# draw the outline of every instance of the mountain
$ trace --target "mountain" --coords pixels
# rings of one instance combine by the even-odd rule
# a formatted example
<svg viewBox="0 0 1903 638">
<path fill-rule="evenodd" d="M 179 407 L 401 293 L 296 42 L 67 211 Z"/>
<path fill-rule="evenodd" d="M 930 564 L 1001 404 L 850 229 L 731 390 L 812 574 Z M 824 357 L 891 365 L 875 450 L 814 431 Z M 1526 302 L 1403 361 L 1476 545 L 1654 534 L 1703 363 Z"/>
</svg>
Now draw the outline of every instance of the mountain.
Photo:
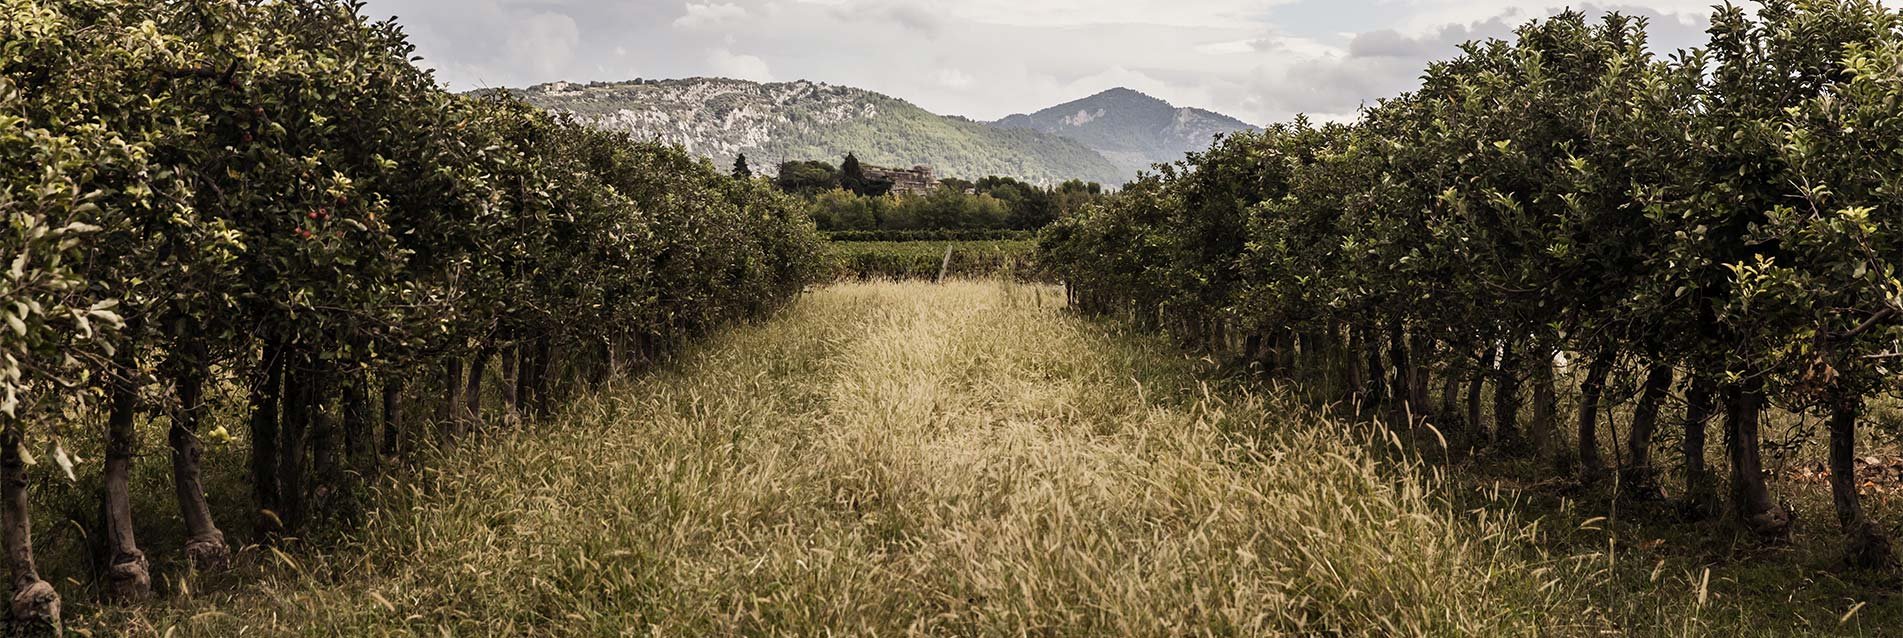
<svg viewBox="0 0 1903 638">
<path fill-rule="evenodd" d="M 804 81 L 765 84 L 731 79 L 694 78 L 582 84 L 553 82 L 511 92 L 540 107 L 569 112 L 594 125 L 633 132 L 638 137 L 680 145 L 725 167 L 743 152 L 756 170 L 771 171 L 780 161 L 818 159 L 836 163 L 850 151 L 867 164 L 891 167 L 932 166 L 938 176 L 974 179 L 990 175 L 1009 176 L 1047 185 L 1073 178 L 1119 185 L 1135 175 L 1076 141 L 1028 129 L 997 127 L 963 118 L 936 115 L 903 100 L 859 89 Z"/>
<path fill-rule="evenodd" d="M 1176 107 L 1167 102 L 1127 88 L 1115 88 L 1089 97 L 1048 108 L 1028 115 L 1012 115 L 991 124 L 995 128 L 1010 130 L 1029 130 L 1066 137 L 1082 143 L 1108 158 L 1127 175 L 1156 163 L 1180 160 L 1187 152 L 1204 150 L 1210 146 L 1214 136 L 1258 128 L 1234 118 L 1207 110 Z"/>
</svg>

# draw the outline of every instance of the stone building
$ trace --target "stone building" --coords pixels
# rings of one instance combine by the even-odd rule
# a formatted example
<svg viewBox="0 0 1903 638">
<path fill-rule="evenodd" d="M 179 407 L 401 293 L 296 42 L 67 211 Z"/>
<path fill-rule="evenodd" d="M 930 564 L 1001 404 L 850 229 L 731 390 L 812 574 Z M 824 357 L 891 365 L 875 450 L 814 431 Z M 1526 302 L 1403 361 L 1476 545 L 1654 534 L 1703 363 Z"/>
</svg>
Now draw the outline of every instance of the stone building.
<svg viewBox="0 0 1903 638">
<path fill-rule="evenodd" d="M 925 194 L 937 185 L 936 175 L 930 166 L 918 165 L 909 169 L 897 168 L 885 168 L 868 165 L 862 165 L 863 172 L 868 179 L 877 180 L 888 180 L 893 184 L 891 192 L 897 194 Z"/>
</svg>

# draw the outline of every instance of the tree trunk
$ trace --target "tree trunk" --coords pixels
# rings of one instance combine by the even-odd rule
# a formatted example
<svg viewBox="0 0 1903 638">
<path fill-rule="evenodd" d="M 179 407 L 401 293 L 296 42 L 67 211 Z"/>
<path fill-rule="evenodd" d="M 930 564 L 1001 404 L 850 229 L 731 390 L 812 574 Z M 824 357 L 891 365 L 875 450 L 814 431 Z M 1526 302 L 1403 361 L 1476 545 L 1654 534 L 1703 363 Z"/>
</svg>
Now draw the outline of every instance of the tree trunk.
<svg viewBox="0 0 1903 638">
<path fill-rule="evenodd" d="M 257 515 L 254 524 L 260 538 L 267 538 L 282 532 L 281 509 L 278 474 L 280 407 L 287 361 L 286 350 L 282 340 L 268 337 L 264 344 L 260 375 L 251 391 L 250 402 L 253 410 L 249 422 L 252 449 L 250 459 L 253 494 Z"/>
<path fill-rule="evenodd" d="M 382 434 L 382 454 L 393 458 L 401 453 L 401 441 L 400 436 L 403 426 L 401 399 L 402 383 L 401 376 L 391 371 L 383 381 L 381 402 Z"/>
<path fill-rule="evenodd" d="M 1381 353 L 1380 340 L 1377 336 L 1370 334 L 1364 341 L 1367 364 L 1367 406 L 1377 406 L 1385 400 L 1385 370 Z M 1368 330 L 1362 331 L 1365 335 Z"/>
<path fill-rule="evenodd" d="M 1490 343 L 1479 358 L 1476 368 L 1470 376 L 1466 392 L 1466 421 L 1464 427 L 1470 437 L 1477 439 L 1485 436 L 1482 408 L 1482 402 L 1485 378 L 1490 374 L 1495 361 L 1496 351 Z"/>
<path fill-rule="evenodd" d="M 1442 367 L 1442 386 L 1437 413 L 1445 420 L 1449 420 L 1459 413 L 1457 406 L 1460 396 L 1461 379 L 1458 371 L 1458 367 L 1450 363 Z"/>
<path fill-rule="evenodd" d="M 222 533 L 216 526 L 205 497 L 200 475 L 202 451 L 199 447 L 196 432 L 207 410 L 203 390 L 208 372 L 203 345 L 194 342 L 184 348 L 186 357 L 174 379 L 179 407 L 172 420 L 168 438 L 172 449 L 173 482 L 177 499 L 187 532 L 186 553 L 191 565 L 198 570 L 217 571 L 229 566 L 230 553 Z"/>
<path fill-rule="evenodd" d="M 601 387 L 613 375 L 618 364 L 616 349 L 612 341 L 605 339 L 598 342 L 596 346 L 597 355 L 590 377 L 590 385 L 594 387 Z"/>
<path fill-rule="evenodd" d="M 135 381 L 115 378 L 110 385 L 111 395 L 105 451 L 103 516 L 105 529 L 105 591 L 107 599 L 125 602 L 141 601 L 151 597 L 150 564 L 137 545 L 129 494 L 129 477 L 137 444 L 136 417 L 137 401 Z M 121 374 L 134 374 L 130 365 L 123 365 Z M 125 352 L 131 352 L 132 346 L 122 346 Z"/>
<path fill-rule="evenodd" d="M 1669 394 L 1674 377 L 1673 366 L 1667 363 L 1655 363 L 1648 368 L 1639 399 L 1633 414 L 1630 433 L 1627 442 L 1626 466 L 1621 470 L 1620 489 L 1628 497 L 1655 500 L 1662 497 L 1656 471 L 1651 462 L 1650 448 L 1655 435 L 1657 419 L 1662 402 Z"/>
<path fill-rule="evenodd" d="M 11 612 L 15 635 L 58 635 L 60 631 L 60 599 L 55 589 L 39 577 L 34 557 L 31 535 L 30 499 L 19 423 L 8 424 L 0 438 L 0 489 L 4 489 L 4 528 L 3 541 L 6 547 L 13 588 Z"/>
<path fill-rule="evenodd" d="M 530 338 L 522 341 L 517 348 L 518 362 L 515 382 L 516 386 L 515 395 L 518 417 L 525 421 L 534 413 L 535 408 L 534 385 L 535 381 L 536 339 Z"/>
<path fill-rule="evenodd" d="M 286 531 L 301 530 L 305 507 L 306 439 L 311 423 L 316 396 L 312 386 L 315 379 L 314 371 L 309 368 L 313 362 L 309 356 L 300 356 L 292 359 L 286 372 L 286 378 L 283 417 L 279 433 L 278 477 L 279 523 Z"/>
<path fill-rule="evenodd" d="M 470 367 L 467 373 L 467 384 L 463 398 L 467 404 L 464 409 L 469 425 L 479 427 L 482 423 L 481 407 L 482 403 L 482 383 L 484 374 L 489 363 L 495 352 L 495 348 L 486 346 L 478 349 L 471 361 Z"/>
<path fill-rule="evenodd" d="M 344 441 L 345 466 L 362 471 L 367 470 L 367 465 L 372 459 L 372 411 L 369 394 L 369 384 L 368 373 L 359 367 L 347 373 L 342 395 L 342 430 Z"/>
<path fill-rule="evenodd" d="M 1415 418 L 1419 420 L 1430 418 L 1432 411 L 1432 403 L 1430 399 L 1430 381 L 1428 364 L 1436 354 L 1436 340 L 1420 335 L 1412 335 L 1411 339 L 1410 364 L 1408 371 L 1409 402 Z"/>
<path fill-rule="evenodd" d="M 1304 331 L 1295 334 L 1296 349 L 1296 359 L 1294 363 L 1293 370 L 1298 377 L 1310 383 L 1317 381 L 1316 373 L 1320 359 L 1316 356 L 1319 338 L 1309 331 Z"/>
<path fill-rule="evenodd" d="M 1262 345 L 1263 338 L 1259 332 L 1251 332 L 1245 336 L 1244 350 L 1241 361 L 1245 367 L 1257 361 Z"/>
<path fill-rule="evenodd" d="M 502 377 L 499 388 L 504 408 L 503 418 L 506 425 L 512 427 L 520 423 L 520 411 L 518 389 L 522 347 L 518 344 L 505 348 L 501 356 L 501 371 Z"/>
<path fill-rule="evenodd" d="M 1494 444 L 1499 449 L 1513 453 L 1525 452 L 1525 439 L 1518 425 L 1518 414 L 1521 404 L 1519 373 L 1521 365 L 1521 355 L 1510 341 L 1505 341 L 1500 348 L 1500 364 L 1495 376 L 1495 388 L 1493 396 Z"/>
<path fill-rule="evenodd" d="M 1690 510 L 1701 515 L 1708 515 L 1714 511 L 1717 498 L 1716 484 L 1706 464 L 1707 424 L 1716 407 L 1715 383 L 1710 377 L 1698 374 L 1694 371 L 1691 375 L 1686 392 L 1686 406 L 1681 453 L 1685 472 L 1686 504 Z"/>
<path fill-rule="evenodd" d="M 1400 318 L 1390 319 L 1388 334 L 1389 338 L 1390 360 L 1393 370 L 1389 389 L 1393 409 L 1390 423 L 1396 427 L 1410 425 L 1410 420 L 1418 408 L 1408 405 L 1411 394 L 1411 384 L 1408 378 L 1412 369 L 1410 361 L 1405 331 Z"/>
<path fill-rule="evenodd" d="M 1300 335 L 1286 329 L 1276 329 L 1275 336 L 1275 368 L 1286 379 L 1294 379 L 1296 375 L 1296 363 L 1300 358 Z"/>
<path fill-rule="evenodd" d="M 311 387 L 312 399 L 309 410 L 308 444 L 312 468 L 311 473 L 316 480 L 307 490 L 310 512 L 322 516 L 336 511 L 332 500 L 337 488 L 343 484 L 345 476 L 340 458 L 339 431 L 339 420 L 331 405 L 334 389 L 336 371 L 324 365 L 313 372 L 307 384 Z"/>
<path fill-rule="evenodd" d="M 531 384 L 535 415 L 538 419 L 547 417 L 553 412 L 554 400 L 550 393 L 550 380 L 553 352 L 553 345 L 546 335 L 538 335 L 536 342 L 535 359 L 533 369 L 534 377 Z"/>
<path fill-rule="evenodd" d="M 1732 511 L 1736 520 L 1758 534 L 1769 536 L 1781 536 L 1788 531 L 1791 521 L 1791 513 L 1773 502 L 1766 485 L 1760 454 L 1759 433 L 1763 399 L 1760 380 L 1753 378 L 1746 381 L 1744 386 L 1731 386 L 1726 389 L 1726 412 L 1727 446 L 1732 468 Z"/>
<path fill-rule="evenodd" d="M 1294 358 L 1294 337 L 1285 330 L 1276 330 L 1270 337 L 1270 345 L 1264 353 L 1263 368 L 1266 373 L 1273 376 L 1284 378 L 1289 378 L 1293 372 L 1290 368 L 1290 363 Z"/>
<path fill-rule="evenodd" d="M 1560 451 L 1559 420 L 1554 353 L 1546 347 L 1541 347 L 1536 354 L 1537 358 L 1532 365 L 1533 387 L 1533 420 L 1529 433 L 1529 438 L 1538 452 L 1554 462 L 1561 474 L 1571 474 L 1571 455 Z"/>
<path fill-rule="evenodd" d="M 339 463 L 337 451 L 337 414 L 331 407 L 331 376 L 336 374 L 330 369 L 321 369 L 310 375 L 310 433 L 306 441 L 310 447 L 310 473 L 318 479 L 318 484 L 312 487 L 312 493 L 326 491 L 343 479 L 343 463 Z M 324 503 L 324 499 L 316 499 L 315 503 Z"/>
<path fill-rule="evenodd" d="M 1356 402 L 1365 391 L 1365 378 L 1363 361 L 1360 355 L 1363 345 L 1360 331 L 1350 329 L 1347 338 L 1344 360 L 1344 382 L 1347 389 L 1345 400 L 1352 404 Z"/>
<path fill-rule="evenodd" d="M 463 365 L 460 357 L 452 354 L 445 359 L 443 376 L 444 396 L 438 414 L 438 429 L 453 432 L 459 430 L 462 423 L 464 407 L 461 400 L 461 393 L 464 383 L 462 373 Z"/>
<path fill-rule="evenodd" d="M 1592 484 L 1604 477 L 1605 465 L 1600 454 L 1597 430 L 1600 405 L 1606 380 L 1616 359 L 1616 352 L 1610 348 L 1602 348 L 1597 354 L 1582 383 L 1578 422 L 1579 476 L 1582 483 Z"/>
<path fill-rule="evenodd" d="M 1879 526 L 1866 516 L 1861 506 L 1855 467 L 1855 429 L 1863 407 L 1861 398 L 1834 390 L 1830 418 L 1829 466 L 1833 501 L 1838 519 L 1846 538 L 1846 558 L 1851 565 L 1859 567 L 1878 567 L 1892 564 L 1893 558 L 1890 543 Z"/>
</svg>

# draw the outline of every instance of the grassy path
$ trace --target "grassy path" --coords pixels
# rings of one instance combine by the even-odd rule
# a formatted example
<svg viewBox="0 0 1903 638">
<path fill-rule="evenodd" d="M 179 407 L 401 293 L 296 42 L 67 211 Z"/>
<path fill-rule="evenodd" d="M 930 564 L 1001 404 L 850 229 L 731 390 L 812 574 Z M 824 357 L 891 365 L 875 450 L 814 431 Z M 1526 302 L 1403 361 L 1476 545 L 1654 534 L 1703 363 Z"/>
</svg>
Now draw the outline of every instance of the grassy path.
<svg viewBox="0 0 1903 638">
<path fill-rule="evenodd" d="M 737 328 L 649 375 L 625 383 L 528 432 L 501 434 L 440 458 L 420 485 L 382 496 L 383 507 L 358 540 L 325 556 L 292 556 L 260 582 L 200 596 L 180 606 L 116 612 L 99 624 L 181 635 L 439 636 L 969 635 L 1575 635 L 1595 621 L 1571 608 L 1568 578 L 1528 556 L 1516 527 L 1435 507 L 1411 472 L 1379 472 L 1363 436 L 1231 388 L 1213 388 L 1197 380 L 1204 363 L 1060 311 L 1058 291 L 989 283 L 845 285 L 814 292 L 771 323 Z"/>
</svg>

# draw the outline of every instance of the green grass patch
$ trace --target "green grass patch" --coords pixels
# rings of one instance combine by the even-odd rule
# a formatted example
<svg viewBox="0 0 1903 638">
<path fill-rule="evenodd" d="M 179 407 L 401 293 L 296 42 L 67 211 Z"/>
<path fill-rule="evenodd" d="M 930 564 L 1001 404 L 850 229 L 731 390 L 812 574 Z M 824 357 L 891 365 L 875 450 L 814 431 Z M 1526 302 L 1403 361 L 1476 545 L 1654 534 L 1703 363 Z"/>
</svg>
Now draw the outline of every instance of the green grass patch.
<svg viewBox="0 0 1903 638">
<path fill-rule="evenodd" d="M 839 278 L 864 280 L 873 279 L 936 279 L 943 265 L 945 276 L 955 278 L 982 278 L 1001 277 L 1021 279 L 1040 279 L 1041 273 L 1036 264 L 1036 242 L 1031 239 L 973 241 L 836 241 L 829 243 L 828 250 Z"/>
<path fill-rule="evenodd" d="M 1194 635 L 1515 636 L 1595 635 L 1610 628 L 1580 591 L 1595 580 L 1580 564 L 1538 552 L 1539 531 L 1500 511 L 1466 512 L 1446 504 L 1437 481 L 1395 458 L 1397 445 L 1376 429 L 1328 420 L 1278 397 L 1210 379 L 1215 364 L 1183 355 L 1167 343 L 1063 312 L 1061 289 L 997 282 L 836 285 L 804 298 L 779 319 L 716 337 L 645 377 L 612 386 L 549 422 L 488 435 L 434 456 L 418 479 L 382 492 L 361 533 L 337 546 L 269 557 L 245 586 L 202 590 L 168 604 L 115 609 L 75 620 L 76 630 L 175 636 L 596 635 L 1133 636 Z"/>
</svg>

